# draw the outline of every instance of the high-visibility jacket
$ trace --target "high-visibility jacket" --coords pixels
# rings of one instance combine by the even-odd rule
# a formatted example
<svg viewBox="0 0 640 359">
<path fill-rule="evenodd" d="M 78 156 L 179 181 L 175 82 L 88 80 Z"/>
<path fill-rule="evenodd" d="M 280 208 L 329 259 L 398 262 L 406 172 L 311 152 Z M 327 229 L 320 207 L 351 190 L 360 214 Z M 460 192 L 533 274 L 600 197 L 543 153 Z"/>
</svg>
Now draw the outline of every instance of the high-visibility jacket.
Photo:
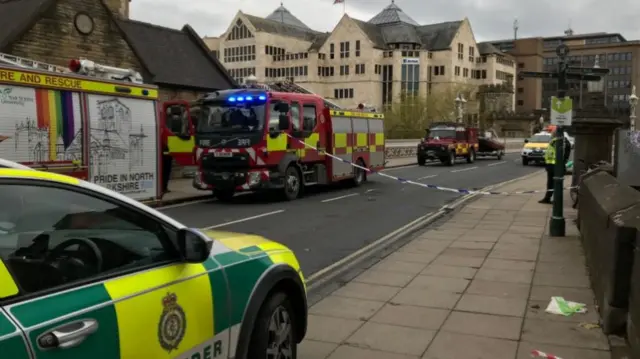
<svg viewBox="0 0 640 359">
<path fill-rule="evenodd" d="M 545 164 L 555 164 L 556 162 L 556 153 L 555 144 L 557 140 L 555 137 L 549 142 L 549 144 L 545 150 L 544 156 Z"/>
</svg>

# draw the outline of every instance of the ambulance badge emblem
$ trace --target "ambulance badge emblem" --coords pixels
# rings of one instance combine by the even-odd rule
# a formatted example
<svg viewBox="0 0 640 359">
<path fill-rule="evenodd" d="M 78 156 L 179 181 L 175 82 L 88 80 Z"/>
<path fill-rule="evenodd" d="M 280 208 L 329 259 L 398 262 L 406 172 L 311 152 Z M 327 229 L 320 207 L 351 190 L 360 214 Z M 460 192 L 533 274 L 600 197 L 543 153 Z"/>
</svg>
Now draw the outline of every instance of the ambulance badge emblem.
<svg viewBox="0 0 640 359">
<path fill-rule="evenodd" d="M 187 322 L 185 313 L 181 306 L 177 302 L 178 298 L 175 293 L 168 293 L 162 300 L 163 309 L 158 326 L 158 336 L 159 342 L 162 348 L 169 352 L 176 350 L 183 339 L 185 334 Z"/>
</svg>

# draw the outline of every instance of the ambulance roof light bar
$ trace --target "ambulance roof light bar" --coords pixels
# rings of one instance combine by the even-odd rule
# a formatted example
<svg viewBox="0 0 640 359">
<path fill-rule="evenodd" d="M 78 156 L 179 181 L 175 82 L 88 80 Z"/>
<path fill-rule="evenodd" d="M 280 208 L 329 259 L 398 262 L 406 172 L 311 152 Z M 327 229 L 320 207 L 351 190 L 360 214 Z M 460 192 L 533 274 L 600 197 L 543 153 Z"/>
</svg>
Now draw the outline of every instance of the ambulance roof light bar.
<svg viewBox="0 0 640 359">
<path fill-rule="evenodd" d="M 86 59 L 72 59 L 69 64 L 69 69 L 73 72 L 78 74 L 97 77 L 112 80 L 130 82 L 140 84 L 144 84 L 142 77 L 138 72 L 131 69 L 127 69 L 103 65 Z"/>
</svg>

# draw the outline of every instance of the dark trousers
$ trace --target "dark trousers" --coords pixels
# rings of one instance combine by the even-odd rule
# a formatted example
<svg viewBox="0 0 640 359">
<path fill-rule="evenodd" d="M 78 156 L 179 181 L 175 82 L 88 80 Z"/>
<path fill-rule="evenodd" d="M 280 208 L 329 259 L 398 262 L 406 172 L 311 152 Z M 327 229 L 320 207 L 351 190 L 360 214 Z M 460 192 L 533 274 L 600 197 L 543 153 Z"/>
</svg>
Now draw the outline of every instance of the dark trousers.
<svg viewBox="0 0 640 359">
<path fill-rule="evenodd" d="M 162 191 L 166 193 L 168 189 L 168 185 L 171 174 L 173 158 L 169 155 L 163 155 L 162 158 Z"/>
<path fill-rule="evenodd" d="M 547 184 L 546 186 L 547 192 L 545 193 L 544 200 L 551 200 L 553 194 L 554 180 L 554 173 L 555 165 L 553 164 L 546 164 L 545 167 L 546 167 L 547 179 Z"/>
</svg>

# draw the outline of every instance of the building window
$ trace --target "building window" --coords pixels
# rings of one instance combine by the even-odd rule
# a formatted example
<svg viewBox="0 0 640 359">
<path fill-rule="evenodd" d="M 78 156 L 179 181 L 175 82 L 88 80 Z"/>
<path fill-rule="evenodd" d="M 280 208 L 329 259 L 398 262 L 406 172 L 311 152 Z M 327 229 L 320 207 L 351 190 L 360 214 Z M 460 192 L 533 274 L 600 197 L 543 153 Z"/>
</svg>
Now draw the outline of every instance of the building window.
<svg viewBox="0 0 640 359">
<path fill-rule="evenodd" d="M 356 40 L 355 45 L 355 55 L 356 57 L 360 57 L 361 49 L 361 44 L 360 40 Z"/>
<path fill-rule="evenodd" d="M 383 53 L 383 57 L 385 58 L 389 58 L 393 57 L 393 51 L 386 51 Z"/>
<path fill-rule="evenodd" d="M 365 74 L 365 64 L 356 64 L 355 67 L 355 74 Z"/>
<path fill-rule="evenodd" d="M 454 75 L 456 76 L 460 76 L 460 66 L 455 66 L 454 69 Z"/>
<path fill-rule="evenodd" d="M 338 99 L 353 98 L 354 98 L 354 89 L 352 88 L 348 89 L 334 89 L 334 98 Z"/>
<path fill-rule="evenodd" d="M 284 56 L 286 52 L 287 51 L 283 48 L 276 47 L 267 45 L 266 47 L 265 45 L 265 54 L 275 56 Z M 275 57 L 274 60 L 275 62 Z"/>
<path fill-rule="evenodd" d="M 475 61 L 475 48 L 473 46 L 469 46 L 469 62 L 474 63 Z"/>
<path fill-rule="evenodd" d="M 226 63 L 237 62 L 250 61 L 254 61 L 256 58 L 256 45 L 248 45 L 244 46 L 225 48 L 223 51 L 223 62 Z"/>
<path fill-rule="evenodd" d="M 517 100 L 517 104 L 518 106 L 522 106 L 524 105 L 524 101 L 522 100 Z"/>
<path fill-rule="evenodd" d="M 517 89 L 518 94 L 519 93 L 523 93 L 524 92 L 524 88 L 520 87 Z"/>
<path fill-rule="evenodd" d="M 348 42 L 340 42 L 340 58 L 349 58 L 350 46 L 350 42 L 346 41 Z"/>
<path fill-rule="evenodd" d="M 458 58 L 459 60 L 463 60 L 464 58 L 464 45 L 462 43 L 458 43 Z"/>
<path fill-rule="evenodd" d="M 434 71 L 434 75 L 437 76 L 441 76 L 445 75 L 445 66 L 435 66 L 433 67 Z"/>
<path fill-rule="evenodd" d="M 228 41 L 244 39 L 249 38 L 253 38 L 254 36 L 252 33 L 244 23 L 239 19 L 236 22 L 236 23 L 229 34 L 227 38 Z"/>
<path fill-rule="evenodd" d="M 335 46 L 332 42 L 330 45 L 330 59 L 334 59 L 335 55 L 334 52 L 335 54 Z"/>
<path fill-rule="evenodd" d="M 433 53 L 432 52 L 428 52 L 428 59 L 432 59 L 433 57 Z"/>
<path fill-rule="evenodd" d="M 487 77 L 487 75 L 486 70 L 482 70 L 481 73 L 481 79 L 486 79 Z"/>
<path fill-rule="evenodd" d="M 524 63 L 518 63 L 518 68 L 524 68 Z"/>
<path fill-rule="evenodd" d="M 340 74 L 341 76 L 345 76 L 349 75 L 349 65 L 341 65 L 340 68 Z"/>
<path fill-rule="evenodd" d="M 406 95 L 413 96 L 418 95 L 419 91 L 419 82 L 420 64 L 402 64 L 401 71 L 401 92 Z"/>
<path fill-rule="evenodd" d="M 375 64 L 374 67 L 374 73 L 379 75 L 380 73 L 381 75 L 381 65 L 377 64 Z"/>
<path fill-rule="evenodd" d="M 463 71 L 463 76 L 464 78 L 468 78 L 469 76 L 469 70 L 468 68 L 464 68 Z"/>
<path fill-rule="evenodd" d="M 393 65 L 383 65 L 382 68 L 382 105 L 392 105 L 393 83 Z"/>
<path fill-rule="evenodd" d="M 248 67 L 246 68 L 242 68 L 228 69 L 228 71 L 229 75 L 235 79 L 238 83 L 244 83 L 244 79 L 249 76 L 254 75 L 252 76 L 256 76 L 255 67 Z"/>
</svg>

